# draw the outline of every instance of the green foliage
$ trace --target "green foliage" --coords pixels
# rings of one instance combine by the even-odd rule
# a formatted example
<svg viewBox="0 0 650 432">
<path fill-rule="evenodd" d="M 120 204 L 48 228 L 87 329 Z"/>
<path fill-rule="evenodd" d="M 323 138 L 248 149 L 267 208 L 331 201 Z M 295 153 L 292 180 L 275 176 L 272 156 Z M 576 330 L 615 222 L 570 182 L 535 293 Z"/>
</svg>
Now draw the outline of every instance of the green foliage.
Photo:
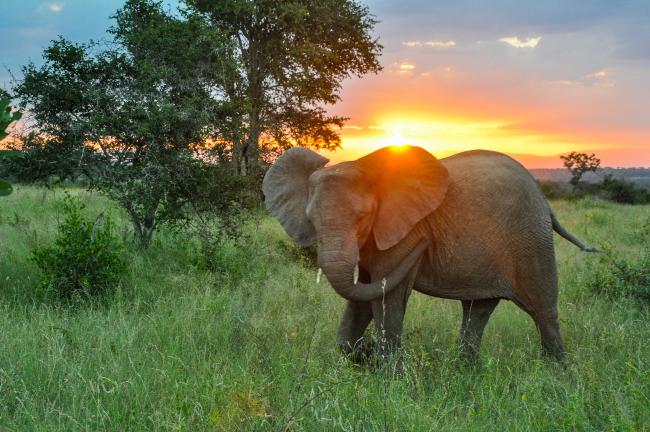
<svg viewBox="0 0 650 432">
<path fill-rule="evenodd" d="M 22 117 L 22 113 L 19 111 L 12 112 L 10 104 L 11 101 L 9 97 L 4 91 L 0 91 L 0 142 L 9 135 L 5 132 L 11 123 L 18 120 Z M 0 179 L 0 196 L 6 196 L 11 194 L 13 190 L 12 186 L 9 182 Z M 7 155 L 7 151 L 0 151 L 0 161 Z"/>
<path fill-rule="evenodd" d="M 52 245 L 35 248 L 32 253 L 33 260 L 41 271 L 41 289 L 44 293 L 64 300 L 95 299 L 113 289 L 126 269 L 123 246 L 114 233 L 114 225 L 111 218 L 102 213 L 93 220 L 85 215 L 85 205 L 67 194 L 63 201 L 63 221 L 59 224 L 57 237 Z"/>
<path fill-rule="evenodd" d="M 573 151 L 568 154 L 559 157 L 563 160 L 564 165 L 571 173 L 572 178 L 571 178 L 570 183 L 574 188 L 574 190 L 578 188 L 583 174 L 590 171 L 595 172 L 600 166 L 600 159 L 596 157 L 593 153 L 589 155 L 582 153 Z"/>
<path fill-rule="evenodd" d="M 190 178 L 188 182 L 191 187 L 192 204 L 193 212 L 175 225 L 196 236 L 200 241 L 199 264 L 208 270 L 229 275 L 237 280 L 248 272 L 246 244 L 250 242 L 250 237 L 242 230 L 245 226 L 260 218 L 260 199 L 259 195 L 260 185 L 253 177 L 237 175 L 219 166 L 207 166 L 202 170 L 193 170 L 200 178 Z M 227 245 L 237 245 L 235 250 Z"/>
<path fill-rule="evenodd" d="M 646 204 L 650 203 L 650 191 L 631 182 L 621 178 L 617 178 L 610 174 L 606 174 L 600 186 L 607 199 L 618 203 L 629 204 Z"/>
<path fill-rule="evenodd" d="M 642 246 L 640 251 L 636 257 L 632 258 L 623 257 L 612 248 L 606 248 L 600 259 L 600 264 L 587 281 L 587 288 L 592 292 L 612 299 L 625 298 L 632 298 L 650 306 L 650 219 L 648 219 L 643 227 L 639 230 L 638 237 Z"/>
<path fill-rule="evenodd" d="M 203 227 L 210 226 L 209 218 L 218 218 L 219 228 L 218 232 L 234 238 L 242 227 L 245 212 L 259 203 L 259 196 L 252 191 L 259 190 L 259 184 L 252 178 L 234 175 L 229 165 L 210 163 L 186 154 L 171 152 L 155 155 L 151 151 L 147 156 L 134 165 L 113 170 L 114 176 L 104 176 L 94 185 L 117 202 L 126 210 L 134 227 L 136 240 L 139 245 L 146 247 L 150 244 L 154 231 L 163 224 L 187 228 L 205 234 Z"/>
<path fill-rule="evenodd" d="M 0 93 L 0 141 L 1 141 L 8 136 L 6 131 L 10 124 L 18 120 L 22 117 L 22 113 L 20 111 L 16 111 L 12 112 L 12 109 L 10 105 L 11 99 L 5 94 Z"/>
<path fill-rule="evenodd" d="M 10 195 L 13 191 L 13 186 L 9 182 L 2 180 L 0 180 L 0 196 L 5 196 Z"/>
</svg>

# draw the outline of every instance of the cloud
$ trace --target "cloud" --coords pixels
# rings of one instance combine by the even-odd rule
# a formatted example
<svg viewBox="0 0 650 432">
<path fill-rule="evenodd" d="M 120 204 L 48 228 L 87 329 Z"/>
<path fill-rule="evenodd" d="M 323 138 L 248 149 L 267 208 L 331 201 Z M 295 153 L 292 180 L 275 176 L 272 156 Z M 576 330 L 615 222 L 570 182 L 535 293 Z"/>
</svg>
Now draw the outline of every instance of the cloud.
<svg viewBox="0 0 650 432">
<path fill-rule="evenodd" d="M 521 40 L 516 36 L 512 36 L 510 37 L 504 37 L 499 39 L 500 42 L 506 43 L 516 48 L 535 48 L 543 37 L 530 37 L 525 40 Z"/>
<path fill-rule="evenodd" d="M 605 68 L 586 75 L 577 79 L 565 79 L 549 81 L 550 84 L 558 84 L 568 86 L 583 86 L 584 88 L 593 87 L 603 87 L 610 88 L 616 86 L 616 81 L 609 79 L 610 74 Z"/>
<path fill-rule="evenodd" d="M 610 79 L 610 73 L 606 69 L 602 69 L 586 75 L 584 80 L 586 84 L 594 85 L 600 87 L 610 88 L 616 86 L 616 81 Z"/>
<path fill-rule="evenodd" d="M 406 41 L 401 43 L 404 45 L 410 47 L 421 47 L 425 46 L 437 48 L 448 48 L 456 46 L 456 42 L 452 40 L 440 41 L 436 40 L 424 41 L 416 40 L 411 41 Z"/>
<path fill-rule="evenodd" d="M 49 11 L 54 13 L 58 13 L 62 11 L 64 4 L 62 3 L 58 3 L 54 2 L 56 3 L 43 3 L 38 6 L 37 10 L 38 12 Z"/>
<path fill-rule="evenodd" d="M 564 79 L 562 80 L 558 80 L 550 81 L 551 84 L 558 84 L 568 86 L 577 85 L 581 84 L 580 81 L 574 80 Z"/>
<path fill-rule="evenodd" d="M 607 70 L 603 69 L 598 71 L 597 71 L 590 74 L 586 75 L 586 78 L 599 79 L 603 79 L 609 76 L 609 72 Z"/>
<path fill-rule="evenodd" d="M 401 62 L 403 63 L 398 64 L 398 69 L 400 74 L 407 74 L 412 72 L 416 67 L 416 66 L 408 61 Z"/>
</svg>

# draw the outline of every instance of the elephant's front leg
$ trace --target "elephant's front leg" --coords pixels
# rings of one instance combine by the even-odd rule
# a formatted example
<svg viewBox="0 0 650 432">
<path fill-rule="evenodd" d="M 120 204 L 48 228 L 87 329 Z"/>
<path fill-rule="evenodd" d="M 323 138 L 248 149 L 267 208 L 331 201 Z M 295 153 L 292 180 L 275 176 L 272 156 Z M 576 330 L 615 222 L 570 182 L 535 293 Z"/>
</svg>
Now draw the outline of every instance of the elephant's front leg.
<svg viewBox="0 0 650 432">
<path fill-rule="evenodd" d="M 356 363 L 362 363 L 366 361 L 372 353 L 372 343 L 368 339 L 364 339 L 363 335 L 368 325 L 372 319 L 373 315 L 370 303 L 366 302 L 356 302 L 348 301 L 340 323 L 337 335 L 337 346 Z"/>
<path fill-rule="evenodd" d="M 403 322 L 405 314 L 407 302 L 412 290 L 412 281 L 405 281 L 388 294 L 378 299 L 371 302 L 373 316 L 377 330 L 379 354 L 384 358 L 386 358 L 401 348 L 401 342 L 403 327 Z"/>
<path fill-rule="evenodd" d="M 464 355 L 467 360 L 474 361 L 477 359 L 483 332 L 492 313 L 501 299 L 495 298 L 494 299 L 466 300 L 462 300 L 463 315 L 459 339 L 458 340 L 459 351 Z"/>
</svg>

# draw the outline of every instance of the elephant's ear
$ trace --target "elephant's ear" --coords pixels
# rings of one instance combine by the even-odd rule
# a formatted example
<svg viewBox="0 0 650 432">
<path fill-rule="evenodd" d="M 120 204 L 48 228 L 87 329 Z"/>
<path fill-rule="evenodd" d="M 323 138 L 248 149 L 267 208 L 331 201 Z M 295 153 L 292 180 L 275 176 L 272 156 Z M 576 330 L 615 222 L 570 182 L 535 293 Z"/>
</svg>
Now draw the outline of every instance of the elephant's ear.
<svg viewBox="0 0 650 432">
<path fill-rule="evenodd" d="M 432 155 L 420 147 L 410 146 L 386 147 L 376 151 L 358 160 L 364 171 L 374 184 L 378 199 L 378 208 L 373 227 L 376 244 L 380 250 L 387 250 L 403 239 L 418 222 L 431 213 L 442 203 L 448 188 L 448 173 L 446 168 Z"/>
<path fill-rule="evenodd" d="M 314 227 L 307 217 L 305 212 L 309 195 L 309 177 L 316 170 L 326 164 L 329 160 L 313 151 L 303 148 L 291 148 L 279 157 L 274 164 L 267 172 L 264 178 L 262 188 L 265 198 L 265 203 L 269 212 L 277 218 L 289 236 L 302 246 L 308 246 L 314 242 L 316 235 Z"/>
</svg>

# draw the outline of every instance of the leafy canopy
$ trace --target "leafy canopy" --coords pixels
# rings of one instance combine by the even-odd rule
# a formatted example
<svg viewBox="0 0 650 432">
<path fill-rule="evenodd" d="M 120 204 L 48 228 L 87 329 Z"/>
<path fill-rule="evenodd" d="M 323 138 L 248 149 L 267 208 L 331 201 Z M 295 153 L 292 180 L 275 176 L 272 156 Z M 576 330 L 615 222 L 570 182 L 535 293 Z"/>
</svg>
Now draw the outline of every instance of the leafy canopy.
<svg viewBox="0 0 650 432">
<path fill-rule="evenodd" d="M 189 15 L 201 17 L 210 28 L 227 37 L 233 52 L 237 75 L 232 83 L 227 83 L 224 87 L 226 98 L 241 107 L 239 139 L 233 141 L 235 162 L 251 169 L 257 164 L 260 150 L 273 153 L 294 145 L 333 150 L 341 145 L 337 129 L 344 125 L 345 118 L 328 115 L 324 106 L 338 101 L 342 80 L 351 76 L 358 76 L 381 70 L 378 60 L 382 47 L 370 33 L 377 22 L 366 7 L 353 0 L 293 0 L 281 2 L 274 0 L 186 0 Z"/>
</svg>

